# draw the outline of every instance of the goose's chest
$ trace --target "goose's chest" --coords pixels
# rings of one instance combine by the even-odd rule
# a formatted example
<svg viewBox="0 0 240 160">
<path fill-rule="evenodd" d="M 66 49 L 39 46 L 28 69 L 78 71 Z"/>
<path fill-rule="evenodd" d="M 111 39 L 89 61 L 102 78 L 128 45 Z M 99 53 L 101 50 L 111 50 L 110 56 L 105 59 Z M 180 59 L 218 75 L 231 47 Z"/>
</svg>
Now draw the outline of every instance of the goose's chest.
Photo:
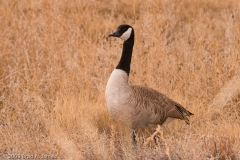
<svg viewBox="0 0 240 160">
<path fill-rule="evenodd" d="M 125 114 L 126 111 L 128 106 L 128 101 L 130 93 L 130 88 L 128 84 L 128 76 L 126 72 L 122 70 L 118 69 L 114 69 L 107 83 L 105 94 L 107 105 L 109 111 L 112 116 L 115 117 L 119 114 Z"/>
</svg>

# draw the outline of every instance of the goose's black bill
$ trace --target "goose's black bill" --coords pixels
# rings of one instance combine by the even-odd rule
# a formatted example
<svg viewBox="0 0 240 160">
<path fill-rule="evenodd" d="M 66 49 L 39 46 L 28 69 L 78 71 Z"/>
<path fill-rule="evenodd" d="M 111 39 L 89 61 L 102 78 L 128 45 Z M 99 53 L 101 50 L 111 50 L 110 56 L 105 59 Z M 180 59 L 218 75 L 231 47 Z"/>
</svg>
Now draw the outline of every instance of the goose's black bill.
<svg viewBox="0 0 240 160">
<path fill-rule="evenodd" d="M 121 35 L 119 32 L 119 30 L 116 31 L 108 35 L 110 37 L 111 36 L 116 37 L 120 37 Z"/>
</svg>

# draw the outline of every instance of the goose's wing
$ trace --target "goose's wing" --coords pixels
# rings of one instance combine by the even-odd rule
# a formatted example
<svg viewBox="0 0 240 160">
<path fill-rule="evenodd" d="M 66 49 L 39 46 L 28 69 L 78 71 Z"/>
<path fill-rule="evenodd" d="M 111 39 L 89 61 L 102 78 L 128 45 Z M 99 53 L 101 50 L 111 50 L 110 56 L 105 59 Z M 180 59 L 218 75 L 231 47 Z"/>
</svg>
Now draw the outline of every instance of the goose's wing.
<svg viewBox="0 0 240 160">
<path fill-rule="evenodd" d="M 148 87 L 135 85 L 132 85 L 131 87 L 136 101 L 138 102 L 136 106 L 137 107 L 141 108 L 142 111 L 143 109 L 145 113 L 149 115 L 149 120 L 155 123 L 156 124 L 163 124 L 168 117 L 180 119 L 185 120 L 185 122 L 189 124 L 189 120 L 186 116 L 194 115 L 192 113 L 188 111 L 178 103 L 168 98 L 168 97 L 161 93 L 155 90 Z"/>
</svg>

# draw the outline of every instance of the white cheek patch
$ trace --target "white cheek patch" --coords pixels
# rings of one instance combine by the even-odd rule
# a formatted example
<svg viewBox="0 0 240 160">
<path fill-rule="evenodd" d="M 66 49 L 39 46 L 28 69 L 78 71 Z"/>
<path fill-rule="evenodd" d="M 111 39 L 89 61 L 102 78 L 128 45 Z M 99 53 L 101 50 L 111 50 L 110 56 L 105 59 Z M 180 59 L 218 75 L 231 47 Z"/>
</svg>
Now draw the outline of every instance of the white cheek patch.
<svg viewBox="0 0 240 160">
<path fill-rule="evenodd" d="M 132 32 L 132 28 L 129 28 L 127 31 L 122 34 L 119 38 L 120 38 L 125 41 L 129 38 Z"/>
</svg>

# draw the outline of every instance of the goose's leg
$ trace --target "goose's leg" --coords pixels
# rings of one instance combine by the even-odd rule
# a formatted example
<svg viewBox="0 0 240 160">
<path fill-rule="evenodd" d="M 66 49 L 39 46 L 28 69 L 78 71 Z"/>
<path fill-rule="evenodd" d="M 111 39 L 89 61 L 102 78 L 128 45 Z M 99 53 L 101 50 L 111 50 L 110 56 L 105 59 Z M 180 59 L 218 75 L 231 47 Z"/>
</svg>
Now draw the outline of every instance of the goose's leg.
<svg viewBox="0 0 240 160">
<path fill-rule="evenodd" d="M 136 130 L 132 130 L 132 136 L 131 134 L 132 140 L 132 144 L 135 145 L 137 144 L 136 137 Z"/>
<path fill-rule="evenodd" d="M 155 144 L 156 146 L 157 144 L 157 132 L 158 134 L 157 129 L 157 125 L 153 124 L 150 124 L 149 126 L 151 129 L 153 133 L 152 136 L 151 136 Z"/>
<path fill-rule="evenodd" d="M 157 139 L 155 134 L 153 138 L 155 145 L 157 145 Z"/>
</svg>

